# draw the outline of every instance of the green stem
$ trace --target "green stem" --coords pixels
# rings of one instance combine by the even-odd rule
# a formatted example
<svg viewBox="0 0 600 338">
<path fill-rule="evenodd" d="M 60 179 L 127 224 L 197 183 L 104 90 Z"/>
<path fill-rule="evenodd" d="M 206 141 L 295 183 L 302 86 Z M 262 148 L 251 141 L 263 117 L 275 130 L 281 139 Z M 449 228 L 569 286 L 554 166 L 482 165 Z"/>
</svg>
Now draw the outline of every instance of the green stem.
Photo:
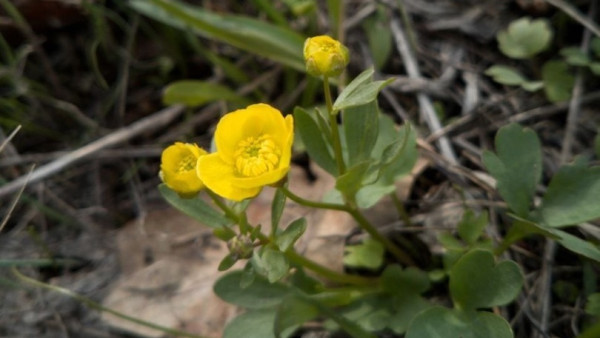
<svg viewBox="0 0 600 338">
<path fill-rule="evenodd" d="M 333 143 L 334 153 L 338 171 L 338 176 L 342 175 L 346 172 L 343 156 L 340 138 L 336 116 L 333 111 L 333 106 L 330 86 L 328 77 L 324 75 L 323 82 L 325 99 L 328 112 L 329 122 L 332 132 Z"/>
<path fill-rule="evenodd" d="M 326 278 L 330 281 L 360 286 L 373 285 L 377 281 L 374 279 L 368 278 L 356 275 L 351 275 L 334 271 L 311 260 L 299 254 L 292 250 L 289 250 L 285 252 L 286 257 L 292 262 L 302 266 Z"/>
<path fill-rule="evenodd" d="M 285 187 L 281 186 L 282 187 L 278 187 L 288 198 L 297 203 L 304 206 L 320 209 L 328 209 L 335 210 L 344 211 L 348 212 L 348 207 L 344 205 L 339 204 L 319 202 L 308 200 L 299 196 L 295 194 Z"/>
<path fill-rule="evenodd" d="M 176 337 L 181 337 L 202 338 L 202 336 L 166 327 L 136 318 L 100 305 L 102 304 L 97 303 L 86 297 L 82 296 L 67 289 L 52 285 L 47 284 L 21 274 L 14 266 L 12 269 L 13 274 L 20 280 L 28 284 L 57 292 L 72 298 L 80 302 L 93 309 L 108 313 L 122 319 L 160 331 Z"/>
<path fill-rule="evenodd" d="M 405 252 L 399 247 L 386 237 L 381 234 L 362 214 L 358 209 L 351 208 L 346 211 L 358 222 L 362 229 L 366 231 L 373 239 L 377 240 L 384 245 L 387 250 L 400 262 L 408 266 L 416 266 L 416 264 L 412 258 Z"/>
<path fill-rule="evenodd" d="M 206 189 L 207 194 L 208 194 L 216 205 L 225 213 L 226 217 L 230 218 L 233 222 L 239 223 L 240 221 L 240 217 L 230 208 L 225 204 L 221 198 L 212 191 L 210 189 Z"/>
<path fill-rule="evenodd" d="M 366 219 L 358 209 L 347 205 L 317 202 L 305 199 L 296 195 L 285 187 L 279 187 L 287 197 L 299 204 L 302 205 L 315 208 L 337 210 L 346 212 L 352 216 L 357 222 L 361 228 L 371 235 L 371 237 L 383 244 L 389 252 L 391 252 L 398 261 L 408 266 L 414 266 L 416 265 L 413 259 L 408 254 L 387 238 L 378 232 L 378 230 Z"/>
</svg>

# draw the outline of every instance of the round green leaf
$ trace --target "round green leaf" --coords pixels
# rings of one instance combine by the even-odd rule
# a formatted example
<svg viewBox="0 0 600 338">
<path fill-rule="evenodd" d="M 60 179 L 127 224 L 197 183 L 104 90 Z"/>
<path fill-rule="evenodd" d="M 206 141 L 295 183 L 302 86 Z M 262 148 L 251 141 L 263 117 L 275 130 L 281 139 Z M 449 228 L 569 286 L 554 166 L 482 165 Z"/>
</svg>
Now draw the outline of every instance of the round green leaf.
<svg viewBox="0 0 600 338">
<path fill-rule="evenodd" d="M 568 65 L 562 61 L 547 61 L 542 68 L 542 78 L 544 83 L 544 87 L 547 98 L 552 102 L 564 101 L 570 98 L 575 79 L 573 75 L 569 72 Z"/>
<path fill-rule="evenodd" d="M 455 304 L 460 308 L 473 310 L 479 308 L 484 308 L 503 305 L 507 304 L 514 300 L 520 291 L 523 283 L 523 277 L 518 265 L 512 261 L 504 261 L 496 264 L 493 256 L 491 252 L 483 250 L 474 250 L 467 253 L 455 263 L 450 272 L 450 292 Z"/>
<path fill-rule="evenodd" d="M 503 318 L 488 312 L 465 312 L 439 307 L 434 307 L 420 313 L 411 323 L 407 333 L 406 338 L 447 338 L 451 337 L 472 338 L 512 338 L 513 334 L 510 326 Z"/>
<path fill-rule="evenodd" d="M 548 21 L 544 19 L 531 20 L 528 16 L 512 22 L 507 29 L 498 33 L 497 38 L 499 44 L 499 48 L 506 56 L 517 59 L 524 59 L 529 58 L 547 49 L 551 41 L 553 34 L 552 30 Z"/>
</svg>

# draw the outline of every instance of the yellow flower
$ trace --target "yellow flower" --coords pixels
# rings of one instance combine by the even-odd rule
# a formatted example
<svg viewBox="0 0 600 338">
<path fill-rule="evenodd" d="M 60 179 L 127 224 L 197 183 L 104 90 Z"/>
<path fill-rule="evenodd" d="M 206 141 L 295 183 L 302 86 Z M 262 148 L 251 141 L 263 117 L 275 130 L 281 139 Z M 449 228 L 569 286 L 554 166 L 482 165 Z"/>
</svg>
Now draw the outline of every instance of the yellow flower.
<svg viewBox="0 0 600 338">
<path fill-rule="evenodd" d="M 291 156 L 291 148 L 293 140 L 293 116 L 283 117 L 280 111 L 266 104 L 255 104 L 227 114 L 218 122 L 214 137 L 217 152 L 201 157 L 198 162 L 198 175 L 207 187 L 220 196 L 231 200 L 238 201 L 256 196 L 261 190 L 263 186 L 273 184 L 281 180 L 289 171 Z"/>
<path fill-rule="evenodd" d="M 161 157 L 161 170 L 159 175 L 164 183 L 171 189 L 176 192 L 182 197 L 192 197 L 205 187 L 198 176 L 196 170 L 198 159 L 207 154 L 205 150 L 199 147 L 195 144 L 177 142 L 163 150 Z"/>
<path fill-rule="evenodd" d="M 329 77 L 337 76 L 341 74 L 349 61 L 349 56 L 348 49 L 338 41 L 325 35 L 309 38 L 305 41 L 304 48 L 304 57 L 306 64 L 306 68 L 308 73 L 314 76 L 319 76 L 323 75 Z"/>
</svg>

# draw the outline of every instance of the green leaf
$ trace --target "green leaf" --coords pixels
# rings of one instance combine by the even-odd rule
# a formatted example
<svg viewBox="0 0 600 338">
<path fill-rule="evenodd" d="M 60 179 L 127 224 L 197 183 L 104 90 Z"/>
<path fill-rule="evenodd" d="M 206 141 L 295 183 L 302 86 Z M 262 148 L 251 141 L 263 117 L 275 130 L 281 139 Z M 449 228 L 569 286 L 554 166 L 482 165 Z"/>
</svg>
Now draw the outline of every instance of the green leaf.
<svg viewBox="0 0 600 338">
<path fill-rule="evenodd" d="M 370 103 L 346 109 L 343 115 L 343 128 L 345 135 L 348 167 L 370 158 L 371 152 L 377 140 L 379 130 L 378 126 L 379 118 L 379 110 L 376 100 Z"/>
<path fill-rule="evenodd" d="M 472 210 L 468 209 L 464 213 L 462 218 L 457 227 L 460 237 L 466 242 L 470 244 L 474 244 L 482 233 L 488 223 L 488 215 L 487 211 L 483 211 L 478 217 Z"/>
<path fill-rule="evenodd" d="M 410 267 L 403 269 L 398 265 L 389 265 L 384 271 L 381 276 L 381 287 L 387 292 L 393 295 L 416 294 L 421 294 L 429 289 L 431 285 L 429 278 L 426 272 L 414 267 Z"/>
<path fill-rule="evenodd" d="M 493 253 L 483 250 L 472 250 L 464 255 L 455 263 L 450 272 L 450 281 L 449 286 L 451 295 L 455 305 L 462 309 L 469 310 L 505 305 L 509 303 L 515 299 L 520 291 L 523 284 L 523 277 L 518 264 L 512 261 L 505 261 L 495 264 Z"/>
<path fill-rule="evenodd" d="M 565 62 L 571 65 L 576 66 L 585 66 L 589 65 L 590 61 L 591 61 L 589 55 L 577 47 L 570 47 L 561 49 L 560 54 L 565 58 Z"/>
<path fill-rule="evenodd" d="M 339 95 L 333 105 L 334 112 L 340 111 L 350 107 L 363 105 L 371 102 L 375 100 L 380 90 L 385 86 L 393 81 L 393 78 L 383 81 L 372 81 L 372 76 L 374 72 L 373 68 L 369 68 L 360 74 L 351 82 L 344 89 Z"/>
<path fill-rule="evenodd" d="M 363 179 L 368 170 L 370 166 L 370 161 L 364 161 L 359 163 L 348 169 L 348 171 L 342 175 L 337 178 L 335 187 L 345 196 L 351 197 L 355 196 L 356 192 L 363 186 Z"/>
<path fill-rule="evenodd" d="M 277 189 L 273 198 L 271 209 L 271 225 L 273 229 L 277 229 L 278 226 L 285 207 L 286 199 L 285 195 L 281 189 Z"/>
<path fill-rule="evenodd" d="M 568 100 L 571 96 L 571 94 L 575 80 L 573 75 L 569 73 L 568 66 L 565 62 L 559 61 L 547 61 L 542 68 L 542 79 L 544 83 L 544 87 L 547 98 L 552 102 L 556 102 Z"/>
<path fill-rule="evenodd" d="M 243 97 L 238 95 L 233 91 L 226 87 L 218 84 L 196 80 L 183 80 L 170 83 L 165 89 L 163 95 L 163 102 L 165 105 L 178 104 L 183 104 L 190 107 L 199 106 L 213 101 L 222 100 L 244 102 L 248 101 Z"/>
<path fill-rule="evenodd" d="M 237 261 L 237 259 L 234 255 L 230 254 L 228 254 L 223 258 L 218 267 L 218 271 L 225 271 L 232 267 Z"/>
<path fill-rule="evenodd" d="M 521 218 L 515 217 L 516 221 L 515 222 L 504 237 L 502 241 L 495 251 L 496 254 L 498 255 L 510 247 L 514 243 L 530 235 L 535 234 L 539 234 L 552 239 L 558 239 L 559 237 L 535 223 Z"/>
<path fill-rule="evenodd" d="M 497 155 L 485 150 L 483 156 L 483 161 L 486 168 L 497 181 L 497 187 L 500 194 L 514 212 L 521 217 L 526 217 L 537 185 L 541 178 L 542 171 L 541 148 L 539 140 L 536 133 L 530 129 L 524 128 L 517 124 L 511 124 L 501 128 L 496 135 L 495 142 Z"/>
<path fill-rule="evenodd" d="M 372 269 L 377 269 L 383 264 L 383 257 L 385 250 L 381 243 L 369 237 L 370 238 L 365 239 L 363 243 L 356 245 L 346 247 L 345 250 L 346 254 L 343 259 L 345 265 L 355 267 L 362 267 Z"/>
<path fill-rule="evenodd" d="M 223 276 L 214 284 L 213 288 L 216 295 L 225 301 L 232 304 L 251 309 L 259 309 L 271 307 L 279 305 L 286 296 L 290 294 L 290 289 L 285 285 L 277 283 L 270 283 L 263 277 L 258 275 L 254 276 L 253 281 L 243 289 L 241 286 L 244 271 L 233 271 Z"/>
<path fill-rule="evenodd" d="M 553 32 L 549 23 L 546 19 L 538 19 L 532 20 L 528 17 L 524 17 L 512 22 L 507 29 L 498 33 L 497 38 L 499 45 L 499 49 L 507 56 L 516 59 L 524 59 L 529 58 L 547 49 L 551 43 Z"/>
<path fill-rule="evenodd" d="M 269 248 L 270 247 L 262 247 L 257 257 L 256 254 L 253 258 L 253 262 L 257 262 L 259 267 L 255 266 L 259 272 L 266 274 L 268 281 L 271 283 L 277 282 L 287 274 L 289 269 L 289 264 L 286 257 L 281 251 Z"/>
<path fill-rule="evenodd" d="M 225 328 L 223 335 L 224 338 L 237 338 L 241 337 L 256 338 L 275 338 L 274 326 L 276 315 L 276 309 L 272 308 L 267 309 L 251 310 L 239 315 L 229 322 Z"/>
<path fill-rule="evenodd" d="M 303 217 L 292 222 L 284 231 L 277 235 L 277 237 L 275 241 L 280 250 L 284 252 L 293 247 L 295 243 L 302 235 L 306 229 L 307 224 L 306 219 Z"/>
<path fill-rule="evenodd" d="M 158 188 L 162 196 L 167 202 L 180 211 L 201 223 L 212 228 L 219 228 L 233 224 L 233 222 L 211 207 L 199 197 L 187 199 L 188 198 L 182 198 L 175 192 L 162 183 Z"/>
<path fill-rule="evenodd" d="M 586 314 L 587 313 L 591 315 L 600 316 L 600 293 L 594 293 L 590 295 L 589 294 L 585 307 Z"/>
<path fill-rule="evenodd" d="M 523 84 L 524 82 L 528 81 L 519 71 L 512 67 L 500 65 L 493 65 L 485 71 L 485 75 L 491 76 L 494 80 L 496 82 L 501 84 L 514 86 Z"/>
<path fill-rule="evenodd" d="M 466 313 L 461 311 L 453 310 L 438 306 L 436 306 L 420 313 L 411 323 L 407 333 L 406 338 L 446 338 L 450 337 L 471 338 L 512 338 L 513 334 L 509 323 L 501 317 L 488 312 L 470 312 Z"/>
<path fill-rule="evenodd" d="M 278 306 L 274 326 L 275 336 L 280 337 L 283 332 L 287 330 L 294 330 L 304 323 L 317 317 L 320 313 L 319 309 L 313 305 L 296 296 L 289 296 Z"/>
<path fill-rule="evenodd" d="M 527 81 L 523 83 L 522 82 L 521 86 L 523 89 L 530 92 L 534 92 L 539 90 L 543 88 L 544 86 L 544 82 L 542 81 Z"/>
<path fill-rule="evenodd" d="M 128 3 L 133 9 L 142 14 L 164 23 L 183 30 L 190 30 L 199 35 L 226 43 L 251 53 L 265 57 L 301 71 L 305 70 L 304 62 L 302 54 L 304 38 L 292 30 L 255 19 L 243 16 L 231 15 L 220 15 L 197 6 L 192 6 L 176 0 L 133 0 Z"/>
<path fill-rule="evenodd" d="M 236 236 L 236 233 L 229 227 L 222 227 L 220 228 L 215 228 L 213 231 L 213 235 L 218 238 L 226 242 Z"/>
<path fill-rule="evenodd" d="M 390 56 L 392 51 L 393 41 L 391 31 L 389 28 L 389 14 L 383 6 L 378 6 L 378 10 L 371 16 L 364 20 L 363 29 L 365 30 L 370 51 L 373 58 L 375 69 L 381 70 L 386 63 Z"/>
<path fill-rule="evenodd" d="M 594 75 L 599 76 L 600 76 L 600 62 L 591 62 L 589 65 L 590 70 Z"/>
<path fill-rule="evenodd" d="M 584 164 L 574 164 L 561 167 L 557 173 L 552 177 L 547 190 L 543 198 L 539 212 L 542 218 L 542 223 L 551 227 L 559 227 L 573 225 L 600 218 L 600 167 L 589 167 Z"/>
<path fill-rule="evenodd" d="M 563 246 L 571 251 L 583 256 L 591 259 L 597 262 L 600 262 L 600 248 L 593 244 L 588 241 L 582 239 L 572 235 L 564 231 L 558 229 L 552 228 L 547 228 L 552 234 L 558 237 L 557 242 Z"/>
<path fill-rule="evenodd" d="M 311 159 L 332 175 L 337 176 L 337 166 L 329 145 L 330 144 L 325 137 L 326 133 L 322 132 L 313 117 L 303 109 L 297 106 L 294 111 L 294 122 L 297 133 L 301 138 Z"/>
</svg>

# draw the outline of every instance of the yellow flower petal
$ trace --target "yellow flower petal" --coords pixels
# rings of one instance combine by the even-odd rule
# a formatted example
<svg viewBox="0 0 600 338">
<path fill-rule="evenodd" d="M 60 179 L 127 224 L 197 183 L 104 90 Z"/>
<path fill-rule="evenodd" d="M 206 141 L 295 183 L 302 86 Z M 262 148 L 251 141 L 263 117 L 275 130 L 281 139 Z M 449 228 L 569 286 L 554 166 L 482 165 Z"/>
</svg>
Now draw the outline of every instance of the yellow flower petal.
<svg viewBox="0 0 600 338">
<path fill-rule="evenodd" d="M 245 198 L 254 197 L 263 186 L 273 184 L 285 177 L 290 167 L 293 137 L 293 117 L 289 116 L 284 118 L 280 111 L 266 104 L 255 104 L 225 115 L 218 123 L 215 135 L 216 153 L 202 157 L 198 165 L 198 175 L 207 186 L 216 193 L 226 198 L 239 201 Z"/>
<path fill-rule="evenodd" d="M 231 200 L 238 201 L 256 196 L 261 191 L 262 185 L 246 188 L 239 187 L 232 184 L 232 180 L 236 178 L 234 171 L 234 167 L 228 163 L 223 161 L 220 155 L 215 153 L 200 157 L 199 159 L 197 169 L 198 176 L 202 177 L 203 180 L 208 188 L 220 196 Z"/>
<path fill-rule="evenodd" d="M 196 167 L 198 159 L 206 154 L 206 151 L 194 144 L 177 142 L 163 150 L 161 157 L 161 167 L 160 176 L 162 181 L 171 189 L 184 197 L 188 197 L 194 195 L 204 188 L 204 184 L 196 174 Z"/>
</svg>

